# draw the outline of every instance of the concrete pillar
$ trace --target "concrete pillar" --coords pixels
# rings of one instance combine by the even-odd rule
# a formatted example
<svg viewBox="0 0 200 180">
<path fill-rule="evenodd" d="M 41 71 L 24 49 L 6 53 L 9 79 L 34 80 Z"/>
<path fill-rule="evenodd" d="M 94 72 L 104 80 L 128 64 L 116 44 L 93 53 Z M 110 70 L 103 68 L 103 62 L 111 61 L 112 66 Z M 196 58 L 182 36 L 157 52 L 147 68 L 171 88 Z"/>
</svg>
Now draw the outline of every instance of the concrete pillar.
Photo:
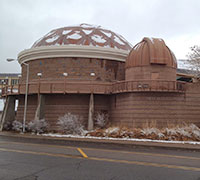
<svg viewBox="0 0 200 180">
<path fill-rule="evenodd" d="M 16 100 L 15 96 L 7 96 L 5 105 L 4 106 L 3 113 L 0 120 L 0 131 L 4 130 L 3 129 L 3 126 L 5 122 L 13 122 L 15 119 L 15 100 Z"/>
<path fill-rule="evenodd" d="M 40 93 L 38 100 L 38 104 L 35 114 L 35 120 L 39 120 L 44 118 L 45 116 L 45 111 L 44 113 L 45 109 L 45 95 L 41 95 Z"/>
<path fill-rule="evenodd" d="M 88 130 L 93 130 L 94 128 L 94 120 L 93 122 L 94 114 L 94 96 L 92 93 L 90 96 L 89 106 L 88 121 Z"/>
</svg>

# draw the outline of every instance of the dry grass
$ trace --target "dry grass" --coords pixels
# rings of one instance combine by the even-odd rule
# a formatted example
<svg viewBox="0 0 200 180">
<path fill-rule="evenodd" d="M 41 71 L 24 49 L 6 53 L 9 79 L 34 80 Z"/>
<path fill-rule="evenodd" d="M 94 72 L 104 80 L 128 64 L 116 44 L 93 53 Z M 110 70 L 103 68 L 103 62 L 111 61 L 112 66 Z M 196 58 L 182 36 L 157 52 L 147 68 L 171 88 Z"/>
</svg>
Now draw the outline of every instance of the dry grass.
<svg viewBox="0 0 200 180">
<path fill-rule="evenodd" d="M 200 128 L 193 124 L 187 124 L 183 123 L 182 125 L 177 126 L 170 124 L 165 128 L 159 129 L 154 121 L 153 123 L 146 123 L 140 128 L 129 128 L 121 126 L 115 126 L 103 129 L 97 129 L 93 131 L 86 134 L 88 136 L 104 137 L 121 138 L 135 138 L 144 139 L 163 140 L 167 140 L 172 141 L 170 140 L 183 141 L 200 141 Z"/>
</svg>

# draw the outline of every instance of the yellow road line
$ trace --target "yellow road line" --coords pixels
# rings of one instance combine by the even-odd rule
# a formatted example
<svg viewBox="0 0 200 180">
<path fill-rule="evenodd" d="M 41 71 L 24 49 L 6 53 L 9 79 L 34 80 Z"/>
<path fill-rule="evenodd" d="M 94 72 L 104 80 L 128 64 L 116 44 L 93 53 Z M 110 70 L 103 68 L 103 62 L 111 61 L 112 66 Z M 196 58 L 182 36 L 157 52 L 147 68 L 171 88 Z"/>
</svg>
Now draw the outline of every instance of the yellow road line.
<svg viewBox="0 0 200 180">
<path fill-rule="evenodd" d="M 50 153 L 44 152 L 38 152 L 23 150 L 9 149 L 4 148 L 0 148 L 0 151 L 9 152 L 14 152 L 28 154 L 39 155 L 43 155 L 57 157 L 72 158 L 82 159 L 82 157 L 73 155 L 59 154 Z"/>
<path fill-rule="evenodd" d="M 200 168 L 194 167 L 183 166 L 171 165 L 166 164 L 152 163 L 147 162 L 133 161 L 121 160 L 109 159 L 105 158 L 101 158 L 89 157 L 91 158 L 87 158 L 91 160 L 101 161 L 112 162 L 123 163 L 130 164 L 141 165 L 146 166 L 161 167 L 173 169 L 179 169 L 183 170 L 198 171 L 199 173 L 200 169 Z"/>
<path fill-rule="evenodd" d="M 192 171 L 196 171 L 200 172 L 200 168 L 194 167 L 183 166 L 173 165 L 165 164 L 151 163 L 147 162 L 133 161 L 121 160 L 113 159 L 103 158 L 90 157 L 86 158 L 89 160 L 100 161 L 108 162 L 119 163 L 130 164 L 146 166 L 159 167 L 174 169 L 187 170 Z M 38 155 L 42 155 L 56 157 L 73 158 L 77 159 L 81 159 L 84 157 L 75 156 L 73 155 L 57 154 L 42 152 L 38 152 L 28 151 L 18 150 L 10 149 L 0 148 L 0 151 L 10 152 L 14 152 L 28 154 Z M 78 149 L 80 149 L 79 147 Z"/>
<path fill-rule="evenodd" d="M 88 158 L 88 156 L 79 148 L 76 149 L 81 153 L 81 154 L 84 158 Z"/>
<path fill-rule="evenodd" d="M 104 149 L 90 148 L 83 148 L 81 149 L 89 150 L 93 151 L 93 150 L 97 151 L 112 152 L 110 153 L 114 152 L 118 153 L 133 154 L 139 155 L 152 156 L 165 157 L 181 159 L 198 160 L 200 160 L 200 158 L 198 157 L 182 156 L 173 155 L 161 154 L 149 153 L 139 152 L 129 151 L 113 150 Z M 77 149 L 76 147 L 68 146 L 54 145 L 42 144 L 26 143 L 16 142 L 12 142 L 0 141 L 0 144 L 20 144 L 36 146 L 49 147 L 60 148 L 64 149 L 62 148 L 71 149 Z"/>
</svg>

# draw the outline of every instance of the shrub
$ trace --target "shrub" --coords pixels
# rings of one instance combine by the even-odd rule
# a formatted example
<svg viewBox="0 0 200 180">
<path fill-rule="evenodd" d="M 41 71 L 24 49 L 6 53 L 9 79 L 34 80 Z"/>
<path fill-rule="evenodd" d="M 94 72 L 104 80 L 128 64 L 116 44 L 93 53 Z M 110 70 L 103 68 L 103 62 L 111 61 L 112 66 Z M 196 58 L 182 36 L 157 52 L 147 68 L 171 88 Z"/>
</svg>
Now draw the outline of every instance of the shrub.
<svg viewBox="0 0 200 180">
<path fill-rule="evenodd" d="M 28 130 L 35 133 L 43 133 L 47 131 L 48 125 L 48 123 L 44 120 L 46 119 L 42 119 L 40 120 L 34 120 L 28 123 Z"/>
<path fill-rule="evenodd" d="M 9 122 L 5 122 L 3 126 L 3 129 L 7 131 L 12 130 L 12 123 L 14 122 L 7 121 Z"/>
<path fill-rule="evenodd" d="M 22 126 L 23 127 L 22 123 L 16 120 L 14 122 L 13 120 L 12 126 L 12 130 L 19 132 L 23 131 L 22 130 Z"/>
<path fill-rule="evenodd" d="M 57 123 L 59 127 L 59 128 L 63 133 L 70 134 L 82 134 L 84 132 L 82 122 L 81 124 L 82 118 L 80 116 L 69 113 L 68 113 L 63 116 L 58 118 L 58 122 Z"/>
<path fill-rule="evenodd" d="M 102 113 L 98 112 L 95 117 L 94 119 L 95 125 L 96 125 L 101 128 L 105 127 L 108 122 L 109 117 L 107 113 Z"/>
</svg>

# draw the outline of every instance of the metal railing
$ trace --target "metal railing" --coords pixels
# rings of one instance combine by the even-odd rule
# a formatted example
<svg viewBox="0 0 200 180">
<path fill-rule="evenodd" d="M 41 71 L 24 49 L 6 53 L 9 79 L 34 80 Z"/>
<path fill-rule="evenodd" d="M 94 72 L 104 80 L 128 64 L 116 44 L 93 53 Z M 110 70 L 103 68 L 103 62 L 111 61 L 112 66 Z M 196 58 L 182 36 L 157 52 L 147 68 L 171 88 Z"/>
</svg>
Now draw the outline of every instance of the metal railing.
<svg viewBox="0 0 200 180">
<path fill-rule="evenodd" d="M 185 84 L 184 82 L 172 81 L 151 80 L 150 80 L 143 80 L 139 81 L 127 81 L 114 83 L 112 87 L 112 91 L 113 93 L 128 92 L 139 91 L 137 92 L 144 91 L 159 91 L 164 92 L 162 91 L 169 92 L 184 92 L 185 90 Z"/>
<path fill-rule="evenodd" d="M 130 81 L 111 82 L 113 83 L 106 82 L 86 81 L 68 81 L 64 80 L 62 81 L 41 81 L 29 82 L 28 87 L 28 93 L 30 94 L 45 93 L 43 94 L 56 93 L 85 93 L 106 94 L 128 92 L 143 92 L 148 91 L 155 92 L 153 91 L 160 92 L 184 92 L 185 90 L 185 83 L 183 82 L 171 81 L 158 81 L 152 80 Z M 18 87 L 14 86 L 11 86 L 7 85 L 2 88 L 2 96 L 22 94 L 25 94 L 25 84 L 23 83 L 18 85 Z"/>
</svg>

